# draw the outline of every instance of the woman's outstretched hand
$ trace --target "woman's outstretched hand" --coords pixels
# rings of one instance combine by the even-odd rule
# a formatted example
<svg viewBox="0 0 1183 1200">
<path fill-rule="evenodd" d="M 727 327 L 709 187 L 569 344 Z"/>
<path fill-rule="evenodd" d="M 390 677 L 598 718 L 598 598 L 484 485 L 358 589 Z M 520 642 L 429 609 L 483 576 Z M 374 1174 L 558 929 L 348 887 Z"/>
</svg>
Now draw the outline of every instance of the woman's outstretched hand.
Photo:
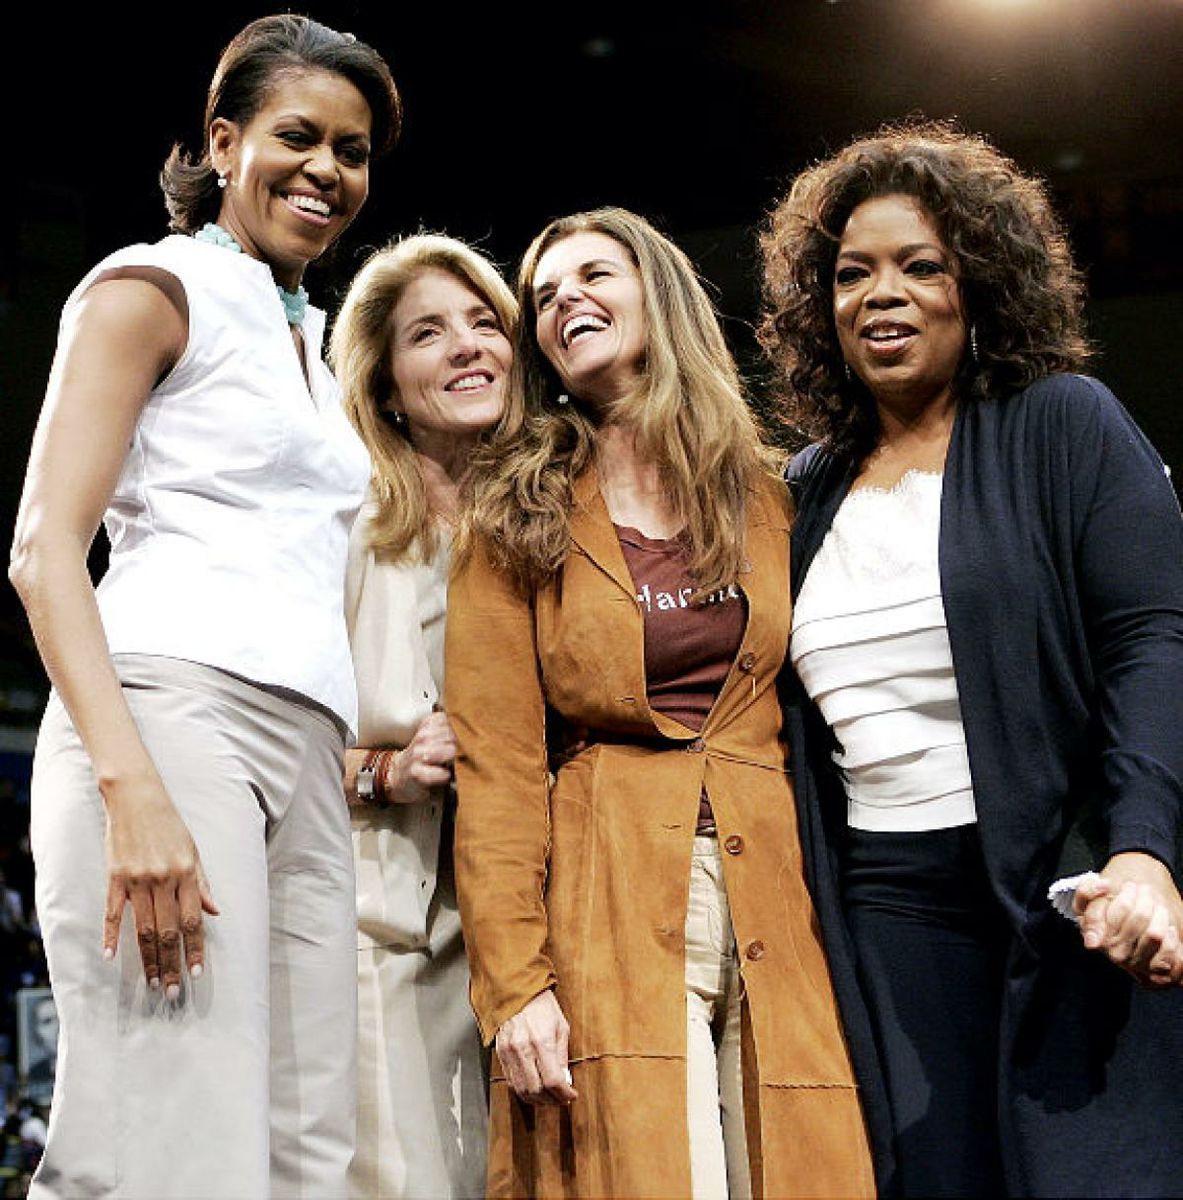
<svg viewBox="0 0 1183 1200">
<path fill-rule="evenodd" d="M 1145 986 L 1158 988 L 1183 985 L 1183 901 L 1168 868 L 1160 860 L 1139 851 L 1114 854 L 1095 881 L 1083 883 L 1076 891 L 1074 905 L 1085 947 L 1105 955 Z"/>
<path fill-rule="evenodd" d="M 108 817 L 106 840 L 108 884 L 103 940 L 104 956 L 113 958 L 117 950 L 124 907 L 131 904 L 143 969 L 150 988 L 162 989 L 167 1000 L 179 997 L 183 955 L 186 972 L 194 979 L 202 973 L 205 964 L 203 914 L 218 915 L 219 910 L 213 899 L 193 839 L 158 778 L 110 789 L 107 799 Z"/>
<path fill-rule="evenodd" d="M 534 998 L 517 1014 L 502 1024 L 496 1035 L 495 1045 L 510 1088 L 519 1099 L 530 1104 L 567 1104 L 577 1099 L 568 1065 L 569 1025 L 553 992 L 548 989 Z"/>
</svg>

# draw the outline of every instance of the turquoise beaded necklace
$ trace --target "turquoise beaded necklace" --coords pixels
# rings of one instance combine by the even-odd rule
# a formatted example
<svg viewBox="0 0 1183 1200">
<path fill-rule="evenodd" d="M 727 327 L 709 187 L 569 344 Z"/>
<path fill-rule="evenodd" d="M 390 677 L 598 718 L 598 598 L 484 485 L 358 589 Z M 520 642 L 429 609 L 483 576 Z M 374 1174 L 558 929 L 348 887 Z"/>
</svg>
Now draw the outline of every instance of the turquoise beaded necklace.
<svg viewBox="0 0 1183 1200">
<path fill-rule="evenodd" d="M 304 319 L 308 303 L 308 293 L 302 285 L 293 293 L 276 284 L 276 289 L 282 302 L 287 320 L 290 325 L 301 325 Z M 193 235 L 196 240 L 224 247 L 238 253 L 243 253 L 240 243 L 230 233 L 216 223 L 207 223 Z"/>
</svg>

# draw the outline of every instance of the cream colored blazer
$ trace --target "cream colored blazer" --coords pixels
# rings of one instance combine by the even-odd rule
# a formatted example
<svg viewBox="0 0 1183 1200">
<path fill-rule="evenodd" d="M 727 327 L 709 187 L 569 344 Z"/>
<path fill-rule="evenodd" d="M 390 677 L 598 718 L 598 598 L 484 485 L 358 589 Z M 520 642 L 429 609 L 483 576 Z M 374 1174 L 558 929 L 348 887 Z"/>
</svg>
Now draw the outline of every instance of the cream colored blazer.
<svg viewBox="0 0 1183 1200">
<path fill-rule="evenodd" d="M 376 507 L 370 498 L 362 508 L 350 535 L 345 598 L 346 616 L 359 696 L 358 747 L 405 747 L 420 723 L 439 704 L 443 683 L 443 637 L 449 549 L 443 542 L 432 562 L 391 563 L 377 559 L 368 544 L 368 528 Z M 428 909 L 435 891 L 444 800 L 442 793 L 425 804 L 353 807 L 351 813 L 357 882 L 359 949 L 380 946 L 419 948 L 426 944 Z"/>
</svg>

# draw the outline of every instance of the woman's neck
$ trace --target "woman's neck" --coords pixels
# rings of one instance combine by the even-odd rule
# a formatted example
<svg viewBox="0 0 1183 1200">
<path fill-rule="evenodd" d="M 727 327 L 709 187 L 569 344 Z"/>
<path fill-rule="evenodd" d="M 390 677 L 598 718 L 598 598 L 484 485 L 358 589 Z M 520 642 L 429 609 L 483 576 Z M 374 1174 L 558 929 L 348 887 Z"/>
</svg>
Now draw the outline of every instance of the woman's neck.
<svg viewBox="0 0 1183 1200">
<path fill-rule="evenodd" d="M 612 423 L 599 427 L 596 446 L 596 467 L 602 495 L 613 523 L 636 529 L 648 538 L 670 538 L 680 531 L 681 524 L 669 501 L 657 464 L 642 456 L 637 447 L 635 429 Z"/>
<path fill-rule="evenodd" d="M 460 486 L 476 439 L 450 436 L 438 440 L 426 439 L 413 443 L 417 464 L 426 492 L 429 512 L 436 518 L 449 524 L 453 522 L 458 511 Z"/>
<path fill-rule="evenodd" d="M 893 487 L 910 470 L 942 474 L 956 412 L 956 405 L 951 392 L 947 391 L 938 398 L 922 405 L 895 404 L 878 400 L 879 434 L 875 447 L 863 461 L 855 486 Z"/>
</svg>

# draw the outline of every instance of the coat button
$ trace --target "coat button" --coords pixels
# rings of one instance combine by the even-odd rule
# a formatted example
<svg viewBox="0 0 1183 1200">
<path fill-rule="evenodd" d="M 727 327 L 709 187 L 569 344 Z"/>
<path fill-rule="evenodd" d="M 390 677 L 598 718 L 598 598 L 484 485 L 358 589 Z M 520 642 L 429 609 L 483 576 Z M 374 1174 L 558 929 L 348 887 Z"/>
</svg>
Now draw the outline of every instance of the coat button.
<svg viewBox="0 0 1183 1200">
<path fill-rule="evenodd" d="M 696 753 L 702 752 L 705 748 L 705 741 L 701 738 L 696 738 L 686 745 L 687 752 Z"/>
<path fill-rule="evenodd" d="M 746 949 L 746 957 L 752 961 L 756 961 L 764 957 L 765 949 L 763 942 L 759 940 L 753 940 L 748 945 Z"/>
<path fill-rule="evenodd" d="M 738 855 L 742 853 L 744 848 L 744 842 L 742 836 L 733 834 L 727 837 L 724 842 L 724 847 L 727 852 L 733 855 Z"/>
<path fill-rule="evenodd" d="M 755 664 L 755 655 L 750 652 L 746 652 L 740 659 L 738 664 L 741 670 L 745 672 L 751 672 Z"/>
</svg>

